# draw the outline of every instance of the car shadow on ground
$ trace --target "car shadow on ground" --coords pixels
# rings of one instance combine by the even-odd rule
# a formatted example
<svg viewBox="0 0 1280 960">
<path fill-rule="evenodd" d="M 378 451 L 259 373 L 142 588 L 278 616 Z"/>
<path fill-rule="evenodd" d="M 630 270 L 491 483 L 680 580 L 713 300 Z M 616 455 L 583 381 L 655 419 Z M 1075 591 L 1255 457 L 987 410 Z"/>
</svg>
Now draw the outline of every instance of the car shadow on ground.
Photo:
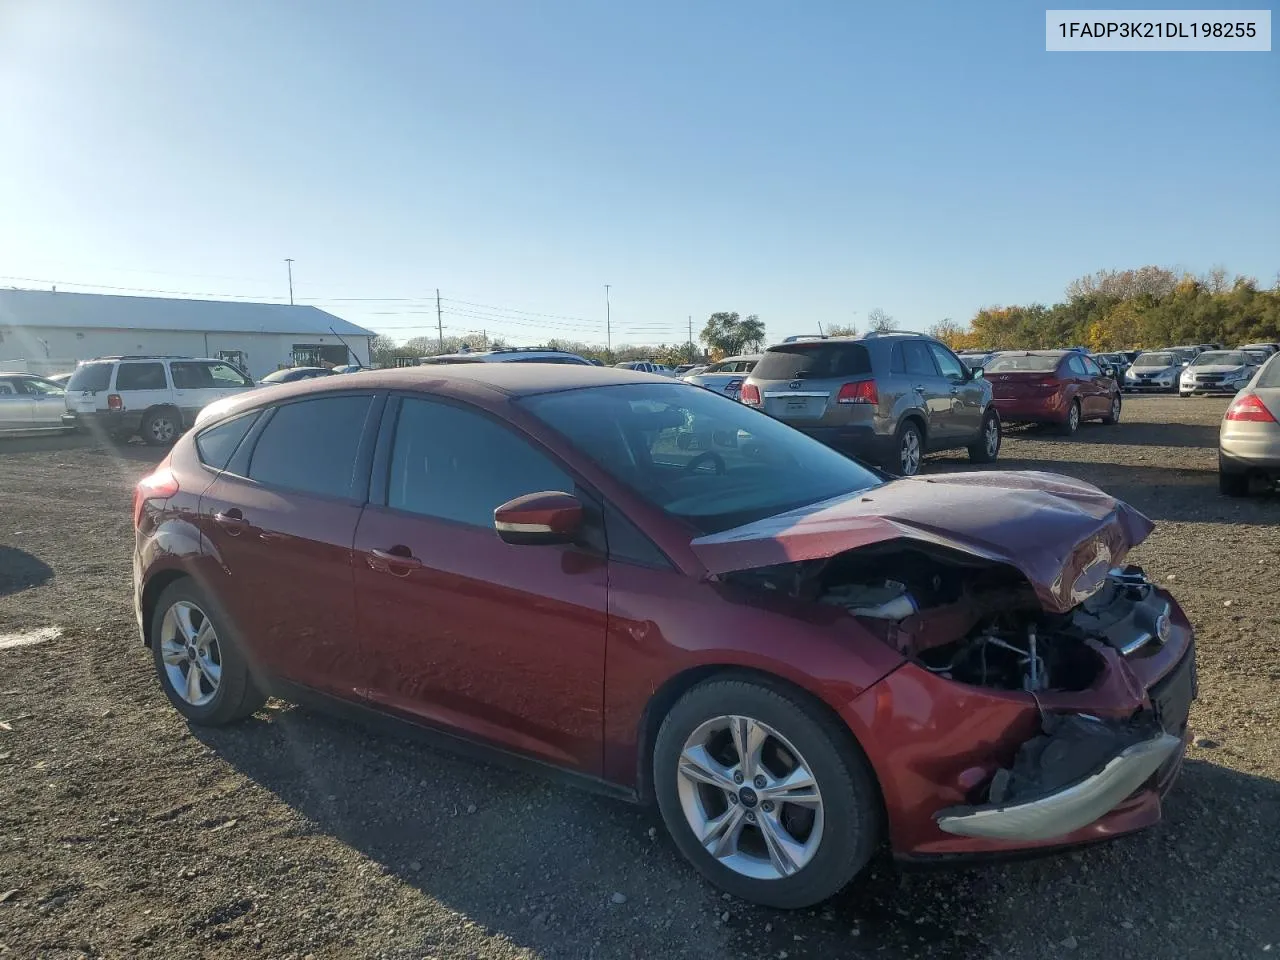
<svg viewBox="0 0 1280 960">
<path fill-rule="evenodd" d="M 1006 436 L 1031 440 L 1056 440 L 1073 443 L 1170 447 L 1198 447 L 1217 450 L 1220 428 L 1216 425 L 1139 422 L 1131 423 L 1122 420 L 1118 423 L 1109 425 L 1090 422 L 1083 423 L 1073 437 L 1063 437 L 1053 425 L 1010 424 L 1006 429 Z"/>
<path fill-rule="evenodd" d="M 63 451 L 84 451 L 118 460 L 147 463 L 158 463 L 168 452 L 169 448 L 148 446 L 137 441 L 127 442 L 87 433 L 56 435 L 37 435 L 0 439 L 0 455 L 49 453 Z"/>
<path fill-rule="evenodd" d="M 41 560 L 26 551 L 13 547 L 0 545 L 0 598 L 42 585 L 53 577 L 53 570 Z"/>
<path fill-rule="evenodd" d="M 1079 898 L 1079 909 L 1109 916 L 1116 901 L 1139 913 L 1147 899 L 1185 901 L 1188 850 L 1208 865 L 1214 861 L 1214 832 L 1201 830 L 1200 817 L 1214 816 L 1220 802 L 1257 804 L 1260 812 L 1280 804 L 1280 784 L 1201 762 L 1189 762 L 1168 823 L 1119 843 L 1139 846 L 1140 880 L 1108 866 L 1108 846 L 1036 861 L 965 869 L 902 870 L 884 854 L 844 892 L 811 910 L 777 911 L 730 900 L 695 875 L 668 840 L 655 811 L 608 799 L 300 708 L 273 704 L 271 708 L 236 728 L 192 731 L 234 767 L 299 813 L 313 831 L 340 839 L 408 885 L 516 944 L 557 957 L 599 956 L 811 957 L 968 958 L 1013 945 L 1021 928 L 1052 929 L 1057 922 L 1078 930 L 1082 919 L 1062 897 Z M 1182 924 L 1207 926 L 1238 908 L 1204 885 L 1179 913 Z M 1042 904 L 1028 917 L 1005 916 L 1003 888 L 1041 891 Z M 1176 955 L 1176 940 L 1163 928 L 1133 941 L 1147 955 Z M 1280 830 L 1255 839 L 1262 864 L 1280 862 Z M 602 926 L 626 940 L 603 944 L 597 938 Z M 1117 888 L 1099 900 L 1099 883 Z M 703 944 L 690 955 L 690 940 Z"/>
</svg>

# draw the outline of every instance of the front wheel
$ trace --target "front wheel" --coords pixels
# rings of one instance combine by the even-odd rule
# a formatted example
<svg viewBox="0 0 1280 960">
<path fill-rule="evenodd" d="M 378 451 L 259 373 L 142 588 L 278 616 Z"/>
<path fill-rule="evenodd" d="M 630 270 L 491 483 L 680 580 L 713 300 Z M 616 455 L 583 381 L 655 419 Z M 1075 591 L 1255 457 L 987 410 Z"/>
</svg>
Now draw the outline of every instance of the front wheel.
<svg viewBox="0 0 1280 960">
<path fill-rule="evenodd" d="M 731 894 L 753 903 L 780 908 L 802 908 L 824 900 L 842 889 L 868 862 L 881 836 L 881 802 L 870 767 L 847 730 L 835 718 L 797 696 L 752 681 L 724 679 L 707 681 L 686 693 L 669 712 L 660 729 L 653 754 L 654 787 L 665 824 L 681 853 L 712 883 Z"/>
<path fill-rule="evenodd" d="M 1113 396 L 1108 414 L 1101 419 L 1103 423 L 1109 425 L 1113 425 L 1119 422 L 1121 414 L 1122 404 L 1121 397 L 1119 393 Z"/>
<path fill-rule="evenodd" d="M 984 417 L 978 439 L 968 447 L 969 460 L 974 463 L 985 464 L 995 462 L 998 456 L 1002 442 L 1000 418 L 995 411 L 989 410 Z"/>
</svg>

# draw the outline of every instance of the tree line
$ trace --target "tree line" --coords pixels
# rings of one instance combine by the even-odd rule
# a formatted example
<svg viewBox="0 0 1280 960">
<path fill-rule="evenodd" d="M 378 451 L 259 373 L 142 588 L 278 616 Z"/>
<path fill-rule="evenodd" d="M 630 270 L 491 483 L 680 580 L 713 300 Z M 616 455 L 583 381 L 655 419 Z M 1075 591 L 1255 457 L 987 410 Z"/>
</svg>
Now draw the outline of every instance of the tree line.
<svg viewBox="0 0 1280 960">
<path fill-rule="evenodd" d="M 926 331 L 956 349 L 1041 349 L 1083 345 L 1096 352 L 1210 342 L 1231 346 L 1246 342 L 1280 342 L 1280 274 L 1271 289 L 1260 288 L 1256 280 L 1218 268 L 1199 276 L 1152 265 L 1130 270 L 1102 270 L 1068 283 L 1063 301 L 1051 305 L 1039 304 L 982 307 L 965 325 L 946 318 Z M 767 343 L 765 323 L 758 315 L 719 310 L 708 317 L 696 343 L 612 346 L 558 338 L 524 346 L 566 351 L 608 364 L 629 360 L 653 360 L 673 366 L 761 351 Z M 393 366 L 397 357 L 410 358 L 457 352 L 464 346 L 476 350 L 506 347 L 506 341 L 479 332 L 458 337 L 418 337 L 401 344 L 381 334 L 371 341 L 371 360 L 378 366 Z M 879 307 L 866 314 L 867 330 L 884 331 L 896 328 L 894 318 Z M 857 335 L 857 326 L 841 324 L 805 332 L 839 336 Z"/>
<path fill-rule="evenodd" d="M 1280 276 L 1272 289 L 1261 289 L 1253 277 L 1232 275 L 1220 267 L 1201 277 L 1148 265 L 1135 270 L 1103 270 L 1069 283 L 1064 301 L 1049 306 L 1038 304 L 987 307 L 978 311 L 966 327 L 948 319 L 932 326 L 928 331 L 955 349 L 1040 349 L 1082 345 L 1096 352 L 1204 343 L 1232 346 L 1247 342 L 1280 341 Z"/>
</svg>

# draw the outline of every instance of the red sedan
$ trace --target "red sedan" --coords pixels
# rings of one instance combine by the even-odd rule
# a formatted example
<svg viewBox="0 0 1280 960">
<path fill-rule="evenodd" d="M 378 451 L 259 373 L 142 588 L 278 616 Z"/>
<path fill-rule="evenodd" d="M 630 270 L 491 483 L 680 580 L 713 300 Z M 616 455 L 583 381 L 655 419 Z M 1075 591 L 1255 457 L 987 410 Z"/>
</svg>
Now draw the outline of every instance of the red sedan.
<svg viewBox="0 0 1280 960">
<path fill-rule="evenodd" d="M 610 368 L 480 363 L 325 378 L 218 401 L 135 492 L 135 600 L 139 629 L 169 700 L 193 724 L 228 724 L 259 709 L 267 694 L 386 715 L 509 758 L 538 761 L 627 799 L 657 802 L 676 846 L 709 879 L 740 898 L 785 908 L 814 904 L 845 886 L 885 840 L 898 857 L 920 860 L 1060 847 L 1113 837 L 1154 823 L 1180 763 L 1196 675 L 1192 630 L 1176 602 L 1122 559 L 1153 527 L 1142 515 L 1085 483 L 1039 473 L 971 473 L 889 481 L 773 419 L 703 388 Z M 704 450 L 680 442 L 694 425 L 712 438 Z"/>
<path fill-rule="evenodd" d="M 1093 358 L 1078 351 L 1044 350 L 999 353 L 985 365 L 984 375 L 992 383 L 994 404 L 1004 422 L 1026 422 L 1056 424 L 1065 435 L 1074 435 L 1082 421 L 1096 419 L 1106 424 L 1119 422 L 1122 404 L 1122 391 L 1115 379 L 1105 374 Z"/>
</svg>

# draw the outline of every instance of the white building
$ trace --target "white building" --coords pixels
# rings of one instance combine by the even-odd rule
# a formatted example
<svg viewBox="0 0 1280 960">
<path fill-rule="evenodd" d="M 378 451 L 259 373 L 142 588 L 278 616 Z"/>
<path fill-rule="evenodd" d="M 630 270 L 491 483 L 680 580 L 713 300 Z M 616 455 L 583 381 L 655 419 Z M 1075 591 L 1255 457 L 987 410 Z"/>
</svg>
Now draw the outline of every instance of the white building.
<svg viewBox="0 0 1280 960">
<path fill-rule="evenodd" d="M 283 366 L 369 364 L 372 332 L 312 306 L 175 299 L 5 289 L 0 291 L 0 369 L 20 369 L 48 375 L 72 371 L 78 362 L 100 356 L 148 354 L 219 358 L 237 363 L 256 380 Z"/>
</svg>

